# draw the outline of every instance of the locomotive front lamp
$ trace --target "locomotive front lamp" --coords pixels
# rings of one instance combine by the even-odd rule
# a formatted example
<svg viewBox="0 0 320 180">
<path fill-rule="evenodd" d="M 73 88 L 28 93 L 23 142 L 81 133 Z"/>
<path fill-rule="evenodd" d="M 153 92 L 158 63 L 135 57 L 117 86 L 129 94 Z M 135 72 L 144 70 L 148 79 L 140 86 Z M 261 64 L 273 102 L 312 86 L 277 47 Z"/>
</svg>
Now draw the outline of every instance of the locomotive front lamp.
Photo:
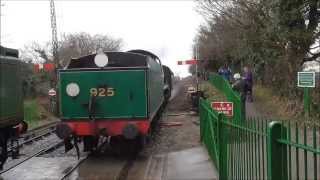
<svg viewBox="0 0 320 180">
<path fill-rule="evenodd" d="M 66 87 L 66 92 L 69 96 L 74 97 L 78 95 L 80 91 L 80 89 L 78 85 L 79 84 L 73 83 L 69 83 Z"/>
<path fill-rule="evenodd" d="M 96 56 L 95 55 L 94 61 L 96 65 L 96 66 L 101 67 L 105 67 L 108 63 L 108 58 L 106 54 L 104 53 L 102 49 L 99 49 Z"/>
</svg>

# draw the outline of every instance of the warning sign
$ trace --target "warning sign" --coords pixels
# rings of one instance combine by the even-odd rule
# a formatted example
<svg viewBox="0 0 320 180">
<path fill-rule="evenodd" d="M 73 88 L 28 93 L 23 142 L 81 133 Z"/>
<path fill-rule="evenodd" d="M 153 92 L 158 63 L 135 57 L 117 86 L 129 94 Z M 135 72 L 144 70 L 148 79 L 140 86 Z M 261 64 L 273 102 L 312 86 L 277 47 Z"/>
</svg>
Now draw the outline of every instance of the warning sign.
<svg viewBox="0 0 320 180">
<path fill-rule="evenodd" d="M 229 117 L 233 117 L 233 102 L 212 102 L 211 105 L 212 108 L 218 112 L 222 113 Z"/>
<path fill-rule="evenodd" d="M 50 89 L 48 92 L 48 95 L 51 96 L 56 96 L 56 91 L 54 89 Z"/>
</svg>

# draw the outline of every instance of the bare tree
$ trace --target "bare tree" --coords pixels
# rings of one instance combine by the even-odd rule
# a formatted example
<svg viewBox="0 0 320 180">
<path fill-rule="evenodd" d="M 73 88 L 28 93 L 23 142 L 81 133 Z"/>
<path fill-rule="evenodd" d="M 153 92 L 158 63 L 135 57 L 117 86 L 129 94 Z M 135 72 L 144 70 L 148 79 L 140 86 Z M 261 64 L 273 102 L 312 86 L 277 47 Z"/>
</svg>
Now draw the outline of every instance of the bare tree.
<svg viewBox="0 0 320 180">
<path fill-rule="evenodd" d="M 117 51 L 121 50 L 123 43 L 122 39 L 113 38 L 107 35 L 98 34 L 92 35 L 83 32 L 81 33 L 67 34 L 63 34 L 61 39 L 59 42 L 59 56 L 60 64 L 64 66 L 68 63 L 71 58 L 76 57 L 82 56 L 94 53 L 101 47 L 104 51 Z M 27 62 L 42 63 L 52 62 L 51 44 L 48 42 L 44 44 L 40 44 L 36 42 L 31 42 L 33 43 L 27 45 L 22 49 L 20 50 L 22 59 Z"/>
<path fill-rule="evenodd" d="M 121 39 L 115 39 L 109 36 L 105 35 L 98 34 L 94 35 L 93 36 L 87 33 L 83 33 L 71 34 L 64 34 L 60 43 L 59 48 L 59 55 L 60 61 L 62 65 L 66 65 L 69 61 L 72 58 L 90 54 L 94 53 L 100 48 L 101 48 L 105 51 L 118 51 L 121 49 L 123 42 Z"/>
<path fill-rule="evenodd" d="M 37 63 L 46 63 L 51 61 L 50 56 L 51 58 L 50 49 L 50 43 L 40 44 L 36 42 L 32 42 L 29 44 L 25 45 L 23 49 L 20 49 L 20 58 L 25 62 L 32 63 L 30 62 Z"/>
</svg>

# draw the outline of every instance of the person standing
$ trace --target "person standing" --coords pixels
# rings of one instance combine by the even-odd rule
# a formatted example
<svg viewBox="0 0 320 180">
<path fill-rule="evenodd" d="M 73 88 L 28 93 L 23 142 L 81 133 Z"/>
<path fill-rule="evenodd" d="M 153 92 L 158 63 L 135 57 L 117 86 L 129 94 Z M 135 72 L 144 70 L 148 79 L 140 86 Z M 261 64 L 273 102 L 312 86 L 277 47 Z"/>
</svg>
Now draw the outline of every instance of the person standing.
<svg viewBox="0 0 320 180">
<path fill-rule="evenodd" d="M 246 65 L 244 68 L 244 73 L 245 89 L 246 95 L 248 102 L 253 102 L 253 96 L 252 98 L 253 90 L 252 92 L 253 86 L 253 76 L 251 71 Z"/>
<path fill-rule="evenodd" d="M 224 78 L 229 82 L 231 81 L 231 77 L 232 73 L 230 68 L 228 66 L 226 62 L 224 65 L 225 66 L 220 67 L 218 71 L 219 76 L 220 75 Z"/>
<path fill-rule="evenodd" d="M 240 73 L 235 73 L 233 79 L 234 77 L 234 81 L 231 86 L 233 90 L 237 91 L 240 95 L 242 103 L 243 102 L 247 101 L 246 100 L 246 90 L 245 81 L 243 77 L 242 79 Z"/>
<path fill-rule="evenodd" d="M 241 104 L 242 108 L 241 109 L 242 112 L 241 112 L 244 116 L 245 118 L 246 106 L 246 95 L 245 82 L 244 78 L 241 77 L 240 73 L 235 73 L 233 77 L 234 79 L 234 81 L 231 86 L 232 86 L 232 89 L 238 92 L 240 96 Z"/>
</svg>

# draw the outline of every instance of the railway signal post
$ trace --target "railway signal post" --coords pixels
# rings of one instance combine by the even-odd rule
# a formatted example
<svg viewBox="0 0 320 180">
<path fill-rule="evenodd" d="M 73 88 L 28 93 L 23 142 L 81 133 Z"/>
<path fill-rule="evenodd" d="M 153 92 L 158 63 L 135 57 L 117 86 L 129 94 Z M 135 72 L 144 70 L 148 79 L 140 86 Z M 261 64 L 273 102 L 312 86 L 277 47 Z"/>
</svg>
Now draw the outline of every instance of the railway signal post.
<svg viewBox="0 0 320 180">
<path fill-rule="evenodd" d="M 197 68 L 198 60 L 195 58 L 194 58 L 190 60 L 179 61 L 177 62 L 179 66 L 180 65 L 195 65 L 196 67 L 196 89 L 197 91 L 199 90 L 198 86 L 199 88 L 198 72 L 198 66 Z"/>
<path fill-rule="evenodd" d="M 196 58 L 192 58 L 194 59 L 182 61 L 178 61 L 178 65 L 195 65 L 196 69 L 196 92 L 192 93 L 191 92 L 191 96 L 193 107 L 194 108 L 195 108 L 197 112 L 198 110 L 198 105 L 200 97 L 203 97 L 204 95 L 202 91 L 200 89 L 199 91 L 199 86 L 198 69 L 198 64 L 199 60 Z"/>
</svg>

